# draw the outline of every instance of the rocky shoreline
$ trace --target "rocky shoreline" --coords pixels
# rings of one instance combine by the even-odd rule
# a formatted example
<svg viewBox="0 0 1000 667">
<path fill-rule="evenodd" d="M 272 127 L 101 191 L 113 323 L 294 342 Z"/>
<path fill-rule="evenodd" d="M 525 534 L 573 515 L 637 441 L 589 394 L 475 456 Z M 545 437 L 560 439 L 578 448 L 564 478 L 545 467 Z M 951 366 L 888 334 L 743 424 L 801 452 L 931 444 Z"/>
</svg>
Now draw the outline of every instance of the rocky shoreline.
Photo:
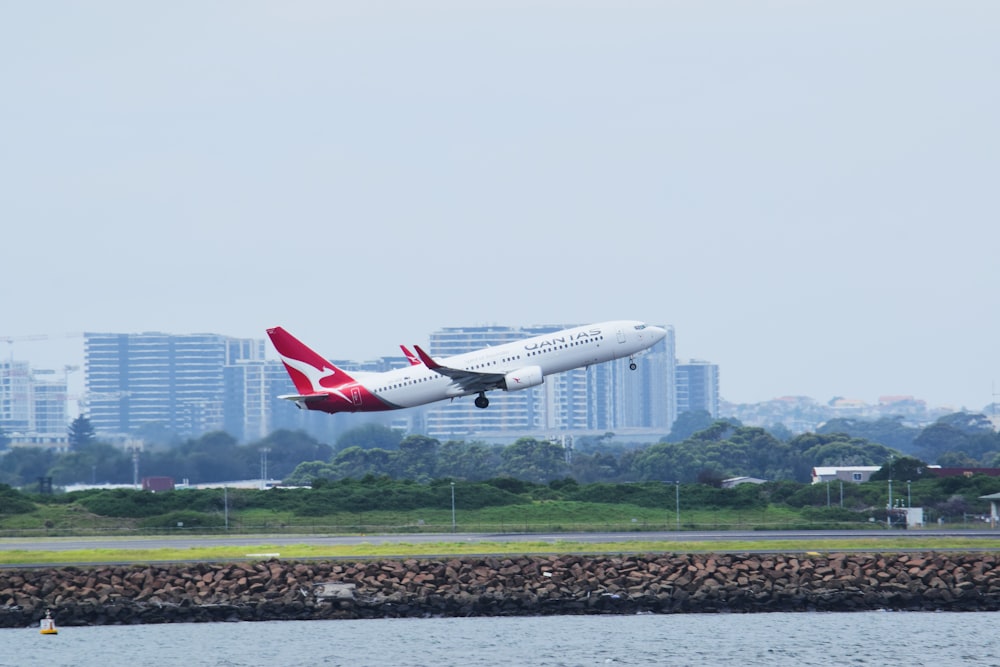
<svg viewBox="0 0 1000 667">
<path fill-rule="evenodd" d="M 794 611 L 918 610 L 991 611 L 1000 609 L 1000 562 L 995 554 L 926 553 L 900 554 L 674 554 L 618 556 L 543 556 L 347 561 L 290 561 L 274 559 L 254 562 L 0 569 L 0 628 L 35 626 L 50 608 L 59 626 L 192 622 L 572 614 L 691 613 Z"/>
</svg>

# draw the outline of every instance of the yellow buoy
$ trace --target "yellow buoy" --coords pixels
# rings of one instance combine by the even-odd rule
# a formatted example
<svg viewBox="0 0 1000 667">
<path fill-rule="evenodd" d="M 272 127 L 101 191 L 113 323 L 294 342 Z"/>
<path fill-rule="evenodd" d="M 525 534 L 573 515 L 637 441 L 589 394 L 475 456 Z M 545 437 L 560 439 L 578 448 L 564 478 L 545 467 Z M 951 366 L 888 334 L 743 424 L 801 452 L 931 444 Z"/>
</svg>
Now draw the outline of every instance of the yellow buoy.
<svg viewBox="0 0 1000 667">
<path fill-rule="evenodd" d="M 41 619 L 40 624 L 40 634 L 47 635 L 54 635 L 58 633 L 51 615 L 51 611 L 47 609 L 45 618 Z"/>
</svg>

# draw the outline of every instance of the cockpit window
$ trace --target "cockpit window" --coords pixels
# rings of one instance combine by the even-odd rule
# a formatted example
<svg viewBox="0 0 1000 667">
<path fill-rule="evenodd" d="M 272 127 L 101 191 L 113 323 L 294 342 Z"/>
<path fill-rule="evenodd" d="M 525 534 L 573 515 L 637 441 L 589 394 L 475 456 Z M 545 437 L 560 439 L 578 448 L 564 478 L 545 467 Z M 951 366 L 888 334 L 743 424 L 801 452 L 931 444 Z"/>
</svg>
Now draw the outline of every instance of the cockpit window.
<svg viewBox="0 0 1000 667">
<path fill-rule="evenodd" d="M 640 324 L 633 327 L 637 330 L 641 330 L 645 328 L 646 328 L 647 325 L 643 324 Z"/>
</svg>

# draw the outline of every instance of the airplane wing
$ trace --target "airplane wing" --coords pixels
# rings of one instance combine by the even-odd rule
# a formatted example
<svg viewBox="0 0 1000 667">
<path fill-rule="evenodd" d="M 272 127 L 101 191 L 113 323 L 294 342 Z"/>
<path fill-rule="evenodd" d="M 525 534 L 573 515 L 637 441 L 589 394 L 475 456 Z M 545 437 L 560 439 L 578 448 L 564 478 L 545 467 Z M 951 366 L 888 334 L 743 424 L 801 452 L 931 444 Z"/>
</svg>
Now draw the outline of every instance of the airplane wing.
<svg viewBox="0 0 1000 667">
<path fill-rule="evenodd" d="M 442 365 L 436 361 L 419 346 L 414 345 L 417 354 L 426 367 L 442 375 L 449 377 L 464 390 L 472 392 L 488 391 L 500 387 L 505 375 L 504 373 L 491 373 L 452 368 Z"/>
</svg>

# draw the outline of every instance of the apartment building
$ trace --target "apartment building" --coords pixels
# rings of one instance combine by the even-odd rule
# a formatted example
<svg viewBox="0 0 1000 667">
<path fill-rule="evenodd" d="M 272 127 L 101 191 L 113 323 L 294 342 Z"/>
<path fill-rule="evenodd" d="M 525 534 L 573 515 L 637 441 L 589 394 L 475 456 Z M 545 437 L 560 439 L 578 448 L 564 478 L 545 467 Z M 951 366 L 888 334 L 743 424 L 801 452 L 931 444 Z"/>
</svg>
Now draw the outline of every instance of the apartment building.
<svg viewBox="0 0 1000 667">
<path fill-rule="evenodd" d="M 106 435 L 124 435 L 133 433 L 145 424 L 157 423 L 181 435 L 188 436 L 222 429 L 224 425 L 225 379 L 224 368 L 242 361 L 264 360 L 264 342 L 260 339 L 240 339 L 214 334 L 167 334 L 155 332 L 132 334 L 108 333 L 84 333 L 85 381 L 88 401 L 87 414 L 96 432 Z"/>
<path fill-rule="evenodd" d="M 703 360 L 690 360 L 683 363 L 678 363 L 676 370 L 677 398 L 677 405 L 678 415 L 685 412 L 704 411 L 709 412 L 713 418 L 718 418 L 720 406 L 719 387 L 719 369 L 717 365 Z"/>
</svg>

